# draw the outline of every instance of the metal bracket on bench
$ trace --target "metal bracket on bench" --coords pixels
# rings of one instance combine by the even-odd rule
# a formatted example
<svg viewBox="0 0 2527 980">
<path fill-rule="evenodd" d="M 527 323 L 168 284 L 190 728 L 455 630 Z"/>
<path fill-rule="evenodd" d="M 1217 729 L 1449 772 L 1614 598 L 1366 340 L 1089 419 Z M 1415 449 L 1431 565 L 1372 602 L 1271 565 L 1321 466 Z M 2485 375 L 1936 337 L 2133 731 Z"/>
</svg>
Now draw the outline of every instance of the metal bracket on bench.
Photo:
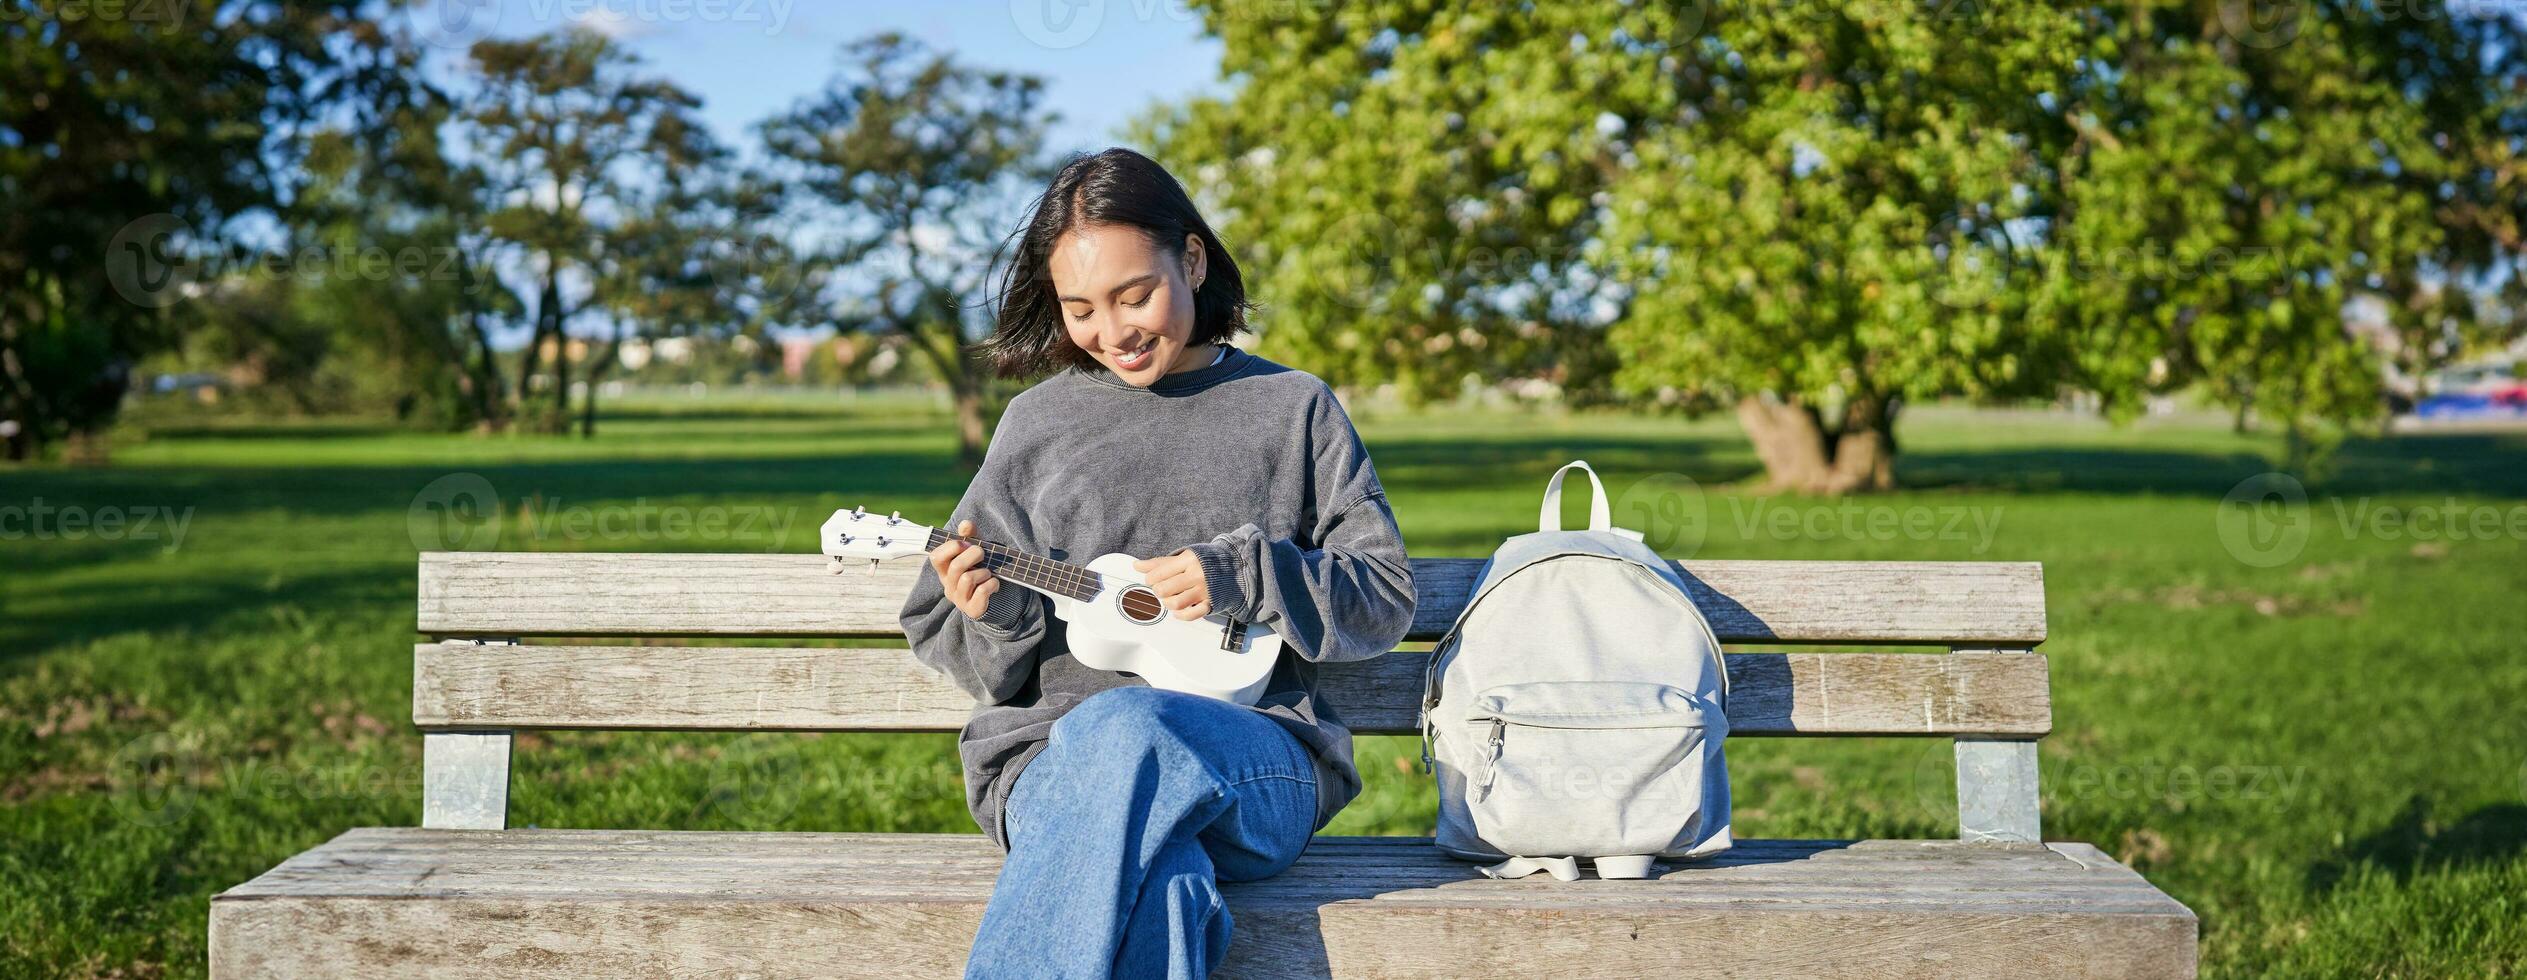
<svg viewBox="0 0 2527 980">
<path fill-rule="evenodd" d="M 1960 837 L 1964 842 L 2041 842 L 2037 743 L 2029 740 L 2006 740 L 1959 737 L 1954 741 Z"/>
<path fill-rule="evenodd" d="M 509 730 L 430 732 L 424 733 L 423 829 L 505 829 L 513 735 Z M 476 644 L 494 643 L 515 646 L 516 640 L 475 640 Z"/>
<path fill-rule="evenodd" d="M 508 787 L 513 735 L 508 731 L 431 732 L 424 735 L 424 793 L 422 827 L 429 829 L 505 829 Z"/>
</svg>

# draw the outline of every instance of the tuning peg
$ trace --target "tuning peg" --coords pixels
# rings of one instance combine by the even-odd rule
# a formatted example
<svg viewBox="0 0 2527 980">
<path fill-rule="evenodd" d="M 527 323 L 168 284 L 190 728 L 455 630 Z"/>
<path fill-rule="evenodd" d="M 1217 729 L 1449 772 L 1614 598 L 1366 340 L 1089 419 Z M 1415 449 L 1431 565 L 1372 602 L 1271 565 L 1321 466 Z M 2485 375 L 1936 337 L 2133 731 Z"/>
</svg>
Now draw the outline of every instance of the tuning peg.
<svg viewBox="0 0 2527 980">
<path fill-rule="evenodd" d="M 861 505 L 854 508 L 853 514 L 855 518 L 862 518 L 866 516 L 865 506 Z"/>
<path fill-rule="evenodd" d="M 900 511 L 890 512 L 888 520 L 889 524 L 897 524 L 902 523 L 900 516 Z"/>
<path fill-rule="evenodd" d="M 866 569 L 867 575 L 872 578 L 876 576 L 880 560 L 874 559 L 867 560 Z"/>
<path fill-rule="evenodd" d="M 838 560 L 829 560 L 827 566 L 829 573 L 838 575 L 841 574 L 846 570 L 847 566 Z"/>
</svg>

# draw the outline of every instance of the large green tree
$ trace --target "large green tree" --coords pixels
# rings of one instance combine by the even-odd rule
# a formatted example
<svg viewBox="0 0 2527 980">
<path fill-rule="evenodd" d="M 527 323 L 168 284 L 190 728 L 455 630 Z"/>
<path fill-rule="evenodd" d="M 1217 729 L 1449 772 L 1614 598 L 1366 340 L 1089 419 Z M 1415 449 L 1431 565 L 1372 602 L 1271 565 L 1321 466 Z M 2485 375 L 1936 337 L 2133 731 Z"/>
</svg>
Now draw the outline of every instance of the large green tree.
<svg viewBox="0 0 2527 980">
<path fill-rule="evenodd" d="M 2069 90 L 2086 32 L 2076 10 L 2031 3 L 1972 6 L 1885 4 L 1732 7 L 1703 25 L 1683 24 L 1638 65 L 1649 100 L 1634 110 L 1621 144 L 1633 161 L 1610 189 L 1600 254 L 1634 292 L 1633 306 L 1609 337 L 1624 362 L 1616 384 L 1631 394 L 1731 404 L 1776 486 L 1829 494 L 1893 486 L 1894 422 L 1905 403 L 1940 395 L 2047 394 L 2066 377 L 2069 324 L 2028 315 L 2020 263 L 2037 251 L 2070 130 L 2050 108 Z"/>
<path fill-rule="evenodd" d="M 1348 383 L 1395 379 L 1410 397 L 1437 394 L 1465 375 L 1548 377 L 1584 393 L 1737 412 L 1776 486 L 1825 493 L 1892 486 L 1898 413 L 1923 398 L 2044 396 L 2086 388 L 2127 412 L 2147 394 L 2189 385 L 2286 420 L 2293 432 L 2372 411 L 2383 354 L 2344 330 L 2346 304 L 2371 297 L 2417 345 L 2470 329 L 2470 290 L 2517 251 L 2517 23 L 2418 4 L 2382 14 L 2363 5 L 2174 0 L 2133 4 L 1643 4 L 1602 0 L 1518 9 L 1395 1 L 1325 6 L 1213 0 L 1195 5 L 1224 47 L 1231 95 L 1184 104 L 1149 120 L 1140 134 L 1222 212 L 1231 238 L 1252 253 L 1266 348 Z"/>
<path fill-rule="evenodd" d="M 175 342 L 166 309 L 183 299 L 208 254 L 235 243 L 235 219 L 288 206 L 309 129 L 395 110 L 418 91 L 412 48 L 377 26 L 383 5 L 370 2 L 149 2 L 68 6 L 48 0 L 0 0 L 0 422 L 8 458 L 25 458 L 48 442 L 95 431 L 114 417 L 136 359 Z"/>
<path fill-rule="evenodd" d="M 578 378 L 572 375 L 570 331 L 584 313 L 610 305 L 603 286 L 638 283 L 640 277 L 612 274 L 609 264 L 649 261 L 636 250 L 656 247 L 657 227 L 643 218 L 725 156 L 696 116 L 700 99 L 683 89 L 643 73 L 637 56 L 597 31 L 574 28 L 525 38 L 480 40 L 470 49 L 477 85 L 461 121 L 473 158 L 485 174 L 486 228 L 501 243 L 504 262 L 532 279 L 532 329 L 517 366 L 518 414 L 556 432 L 568 428 L 573 380 L 581 381 L 589 401 L 597 396 L 593 380 L 605 369 L 596 359 L 620 342 L 622 323 L 610 324 L 610 346 L 592 351 Z M 593 412 L 585 414 L 585 434 L 593 434 Z M 549 384 L 540 403 L 535 383 Z"/>
<path fill-rule="evenodd" d="M 1449 5 L 1412 2 L 1305 4 L 1211 0 L 1192 4 L 1224 46 L 1221 69 L 1236 87 L 1228 97 L 1197 99 L 1142 121 L 1133 137 L 1184 179 L 1247 270 L 1260 349 L 1348 384 L 1391 383 L 1409 400 L 1448 396 L 1467 375 L 1542 377 L 1584 392 L 1607 370 L 1600 327 L 1621 310 L 1621 290 L 1582 255 L 1606 214 L 1599 197 L 1623 170 L 1620 109 L 1648 97 L 1637 42 L 1613 40 L 1679 34 L 1669 4 L 1586 3 Z"/>
<path fill-rule="evenodd" d="M 2079 135 L 2057 191 L 2062 213 L 2029 305 L 2031 316 L 2080 326 L 2079 376 L 2119 408 L 2151 389 L 2198 383 L 2246 420 L 2252 412 L 2280 423 L 2301 455 L 2320 422 L 2373 418 L 2383 406 L 2381 366 L 2394 360 L 2416 370 L 2505 329 L 2476 311 L 2484 272 L 2519 255 L 2520 143 L 2527 121 L 2516 112 L 2522 76 L 2515 22 L 2418 3 L 2386 11 L 2344 2 L 2268 5 L 2161 2 L 2102 8 L 2095 13 L 2091 66 L 2065 108 Z M 2382 321 L 2383 334 L 2357 335 L 2344 330 L 2347 309 Z"/>
<path fill-rule="evenodd" d="M 775 179 L 789 187 L 788 214 L 822 233 L 789 242 L 806 275 L 797 312 L 801 325 L 890 333 L 908 340 L 952 390 L 962 458 L 979 461 L 988 435 L 990 372 L 969 346 L 984 326 L 978 317 L 991 248 L 1005 235 L 1020 195 L 1046 179 L 1040 147 L 1051 116 L 1040 110 L 1042 82 L 1031 76 L 972 67 L 891 32 L 852 43 L 843 50 L 843 71 L 821 91 L 760 127 Z"/>
</svg>

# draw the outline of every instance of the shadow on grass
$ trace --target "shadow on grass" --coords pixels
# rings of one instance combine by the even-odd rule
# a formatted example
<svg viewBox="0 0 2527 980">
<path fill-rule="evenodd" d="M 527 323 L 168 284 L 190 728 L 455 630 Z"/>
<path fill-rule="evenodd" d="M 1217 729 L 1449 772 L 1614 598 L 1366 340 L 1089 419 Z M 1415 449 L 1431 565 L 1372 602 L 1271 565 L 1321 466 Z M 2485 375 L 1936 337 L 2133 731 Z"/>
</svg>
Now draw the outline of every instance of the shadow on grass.
<svg viewBox="0 0 2527 980">
<path fill-rule="evenodd" d="M 1414 486 L 1471 489 L 1532 482 L 1538 494 L 1555 469 L 1575 459 L 1586 459 L 1608 482 L 1608 494 L 1619 495 L 1632 481 L 1655 474 L 1676 473 L 1706 484 L 1725 484 L 1761 475 L 1736 441 L 1704 437 L 1554 436 L 1487 436 L 1477 443 L 1432 439 L 1380 439 L 1370 445 L 1376 468 L 1391 492 Z"/>
<path fill-rule="evenodd" d="M 2433 820 L 2431 800 L 2414 795 L 2388 825 L 2342 847 L 2334 855 L 2312 867 L 2307 878 L 2311 892 L 2327 893 L 2361 867 L 2375 867 L 2392 875 L 2400 884 L 2419 876 L 2508 860 L 2527 850 L 2527 804 L 2495 804 L 2483 807 L 2449 824 Z"/>
<path fill-rule="evenodd" d="M 390 601 L 399 596 L 409 604 L 416 572 L 408 566 L 401 569 L 307 572 L 281 579 L 222 577 L 214 570 L 195 570 L 182 578 L 143 580 L 136 576 L 121 576 L 132 586 L 109 593 L 59 585 L 32 590 L 19 586 L 0 593 L 0 664 L 9 664 L 63 648 L 130 633 L 221 629 L 218 622 L 244 610 L 284 605 L 305 609 L 336 610 Z"/>
<path fill-rule="evenodd" d="M 2028 493 L 2065 492 L 2222 496 L 2248 478 L 2279 469 L 2273 461 L 2252 453 L 2101 448 L 1911 451 L 1898 459 L 1899 483 L 1906 488 Z M 2388 440 L 2363 439 L 2346 443 L 2314 477 L 2301 476 L 2311 494 L 2417 493 L 2474 494 L 2508 497 L 2527 496 L 2527 437 L 2504 435 L 2410 435 Z"/>
<path fill-rule="evenodd" d="M 637 499 L 716 497 L 735 503 L 766 497 L 839 494 L 869 497 L 871 505 L 901 497 L 959 498 L 971 476 L 946 453 L 892 452 L 830 457 L 750 457 L 654 460 L 590 460 L 431 466 L 312 465 L 292 467 L 164 466 L 62 470 L 19 474 L 16 480 L 0 479 L 0 502 L 21 503 L 39 496 L 52 506 L 196 509 L 204 522 L 237 512 L 276 509 L 295 517 L 331 517 L 404 513 L 435 480 L 455 474 L 481 475 L 510 510 L 531 496 L 573 504 L 629 503 Z"/>
<path fill-rule="evenodd" d="M 246 421 L 231 423 L 203 423 L 147 426 L 149 438 L 212 442 L 236 442 L 270 440 L 328 440 L 428 435 L 428 431 L 392 424 L 329 420 L 311 420 L 300 422 Z"/>
</svg>

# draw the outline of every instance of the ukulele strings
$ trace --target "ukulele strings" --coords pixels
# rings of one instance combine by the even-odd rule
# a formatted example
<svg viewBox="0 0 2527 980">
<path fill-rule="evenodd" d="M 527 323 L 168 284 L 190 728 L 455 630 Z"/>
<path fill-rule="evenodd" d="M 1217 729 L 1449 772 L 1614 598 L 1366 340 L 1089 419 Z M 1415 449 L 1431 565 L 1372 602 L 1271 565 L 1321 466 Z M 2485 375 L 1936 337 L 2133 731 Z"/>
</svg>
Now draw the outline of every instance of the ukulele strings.
<svg viewBox="0 0 2527 980">
<path fill-rule="evenodd" d="M 1100 587 L 1097 574 L 1080 566 L 1047 558 L 975 535 L 956 535 L 941 529 L 932 529 L 928 544 L 932 548 L 952 538 L 985 549 L 985 567 L 992 570 L 1012 569 L 1031 574 L 1074 599 L 1086 601 L 1092 600 Z"/>
</svg>

